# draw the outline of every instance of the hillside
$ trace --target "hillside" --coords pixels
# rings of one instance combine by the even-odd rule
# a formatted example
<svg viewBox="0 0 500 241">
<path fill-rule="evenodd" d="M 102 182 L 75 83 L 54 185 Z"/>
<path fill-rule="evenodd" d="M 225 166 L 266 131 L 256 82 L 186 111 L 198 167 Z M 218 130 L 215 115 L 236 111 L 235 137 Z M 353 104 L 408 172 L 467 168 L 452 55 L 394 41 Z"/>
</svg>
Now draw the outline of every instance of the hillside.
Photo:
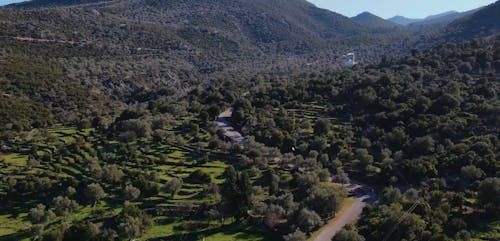
<svg viewBox="0 0 500 241">
<path fill-rule="evenodd" d="M 446 38 L 449 40 L 458 41 L 467 39 L 480 37 L 494 35 L 500 31 L 500 0 L 494 3 L 479 10 L 471 15 L 465 17 L 457 20 L 450 24 L 445 30 L 446 34 Z"/>
<path fill-rule="evenodd" d="M 114 1 L 100 5 L 87 5 L 59 8 L 16 9 L 16 5 L 0 9 L 0 43 L 3 47 L 1 53 L 4 60 L 28 59 L 20 75 L 3 75 L 12 90 L 3 92 L 11 96 L 5 103 L 7 113 L 16 113 L 8 106 L 18 106 L 24 110 L 37 109 L 23 113 L 35 113 L 42 110 L 52 112 L 57 109 L 54 115 L 46 115 L 48 119 L 63 121 L 77 121 L 81 112 L 68 115 L 65 111 L 74 112 L 75 108 L 60 105 L 56 102 L 70 102 L 79 109 L 91 112 L 104 110 L 100 106 L 110 102 L 127 103 L 138 90 L 161 88 L 178 90 L 167 92 L 176 96 L 185 94 L 191 88 L 215 80 L 234 78 L 250 78 L 258 73 L 286 74 L 305 69 L 338 69 L 337 57 L 356 48 L 365 61 L 373 61 L 388 53 L 401 53 L 401 44 L 393 44 L 392 38 L 402 38 L 406 35 L 372 35 L 372 31 L 339 14 L 317 8 L 304 0 L 243 1 L 221 0 L 199 1 L 192 0 L 170 1 L 133 0 L 129 1 Z M 62 72 L 55 77 L 49 77 L 42 85 L 27 77 L 35 74 L 30 70 L 52 65 Z M 30 116 L 15 115 L 0 122 L 5 123 L 22 120 L 24 128 L 32 125 Z M 83 94 L 67 95 L 65 85 L 70 89 Z M 0 64 L 7 68 L 13 63 L 7 61 Z M 112 97 L 104 102 L 102 93 Z M 20 86 L 19 82 L 31 82 Z M 69 3 L 57 1 L 51 3 Z"/>
<path fill-rule="evenodd" d="M 368 12 L 364 12 L 352 18 L 350 18 L 359 24 L 369 28 L 371 29 L 380 30 L 388 30 L 393 29 L 399 25 L 397 24 L 392 22 L 384 19 L 373 14 Z"/>
<path fill-rule="evenodd" d="M 196 240 L 281 241 L 423 241 L 500 241 L 500 57 L 499 2 L 449 24 L 399 26 L 369 13 L 364 13 L 352 19 L 317 7 L 304 0 L 36 0 L 0 9 L 0 241 L 192 241 Z M 357 65 L 344 65 L 347 53 L 355 53 Z M 430 17 L 429 21 L 447 18 L 455 12 Z M 356 224 L 344 226 L 353 219 Z"/>
<path fill-rule="evenodd" d="M 384 56 L 395 56 L 407 54 L 418 39 L 426 41 L 420 46 L 428 47 L 435 44 L 434 34 L 427 28 L 395 28 L 382 19 L 367 13 L 360 15 L 356 20 L 365 24 L 372 20 L 371 26 L 365 26 L 339 14 L 318 8 L 304 0 L 208 0 L 204 1 L 190 0 L 168 1 L 144 0 L 118 0 L 99 4 L 87 4 L 68 7 L 35 8 L 27 10 L 15 5 L 0 9 L 0 43 L 2 47 L 0 57 L 6 61 L 0 62 L 0 77 L 7 87 L 3 91 L 2 103 L 4 115 L 0 121 L 0 127 L 14 123 L 16 128 L 24 129 L 36 126 L 46 126 L 53 122 L 74 123 L 89 114 L 98 115 L 102 112 L 114 116 L 117 109 L 135 101 L 136 94 L 144 90 L 163 89 L 168 98 L 179 98 L 198 86 L 206 86 L 218 81 L 230 79 L 247 80 L 258 74 L 288 75 L 306 70 L 332 71 L 341 68 L 340 57 L 346 53 L 355 51 L 361 64 L 380 60 Z M 54 6 L 81 3 L 72 1 L 42 1 Z M 33 115 L 46 117 L 39 123 L 34 123 Z M 38 72 L 45 73 L 45 78 L 33 78 Z M 115 106 L 110 109 L 102 106 Z"/>
<path fill-rule="evenodd" d="M 456 20 L 470 16 L 483 8 L 481 7 L 482 8 L 473 9 L 468 11 L 462 12 L 456 12 L 454 11 L 448 12 L 441 14 L 430 16 L 417 23 L 413 23 L 412 25 L 436 25 L 445 26 L 451 23 Z"/>
<path fill-rule="evenodd" d="M 446 12 L 434 15 L 431 15 L 425 18 L 421 19 L 413 19 L 407 18 L 400 16 L 396 16 L 387 20 L 401 25 L 410 26 L 436 25 L 439 27 L 443 27 L 455 20 L 471 15 L 476 12 L 482 8 L 478 8 L 463 12 L 451 11 Z"/>
<path fill-rule="evenodd" d="M 12 4 L 5 6 L 8 8 L 32 9 L 36 8 L 40 8 L 57 7 L 70 6 L 86 4 L 92 4 L 110 1 L 113 1 L 111 0 L 30 0 L 22 2 Z"/>
<path fill-rule="evenodd" d="M 234 240 L 250 241 L 306 240 L 309 234 L 321 228 L 325 220 L 336 217 L 353 196 L 360 198 L 368 191 L 377 195 L 373 203 L 364 209 L 357 226 L 338 232 L 358 240 L 454 240 L 458 237 L 471 237 L 479 241 L 498 240 L 498 207 L 500 161 L 499 99 L 500 41 L 498 37 L 457 44 L 448 44 L 400 58 L 386 58 L 379 63 L 332 72 L 309 71 L 296 75 L 280 76 L 264 74 L 245 82 L 238 79 L 229 79 L 194 89 L 179 99 L 169 99 L 164 89 L 143 89 L 138 91 L 127 108 L 116 110 L 116 116 L 85 114 L 78 123 L 23 130 L 16 128 L 0 131 L 0 240 L 44 240 L 57 241 L 90 240 L 121 241 L 136 239 L 145 240 Z M 47 84 L 65 72 L 53 64 L 35 68 L 28 64 L 39 61 L 34 59 L 16 59 L 17 64 L 3 65 L 9 70 L 4 77 L 21 76 L 28 80 L 42 79 Z M 243 145 L 228 141 L 223 130 L 215 126 L 213 120 L 228 107 L 233 107 L 227 123 L 246 138 Z M 343 186 L 352 180 L 370 184 L 373 190 L 357 189 L 349 193 Z M 393 229 L 395 222 L 400 229 Z"/>
</svg>

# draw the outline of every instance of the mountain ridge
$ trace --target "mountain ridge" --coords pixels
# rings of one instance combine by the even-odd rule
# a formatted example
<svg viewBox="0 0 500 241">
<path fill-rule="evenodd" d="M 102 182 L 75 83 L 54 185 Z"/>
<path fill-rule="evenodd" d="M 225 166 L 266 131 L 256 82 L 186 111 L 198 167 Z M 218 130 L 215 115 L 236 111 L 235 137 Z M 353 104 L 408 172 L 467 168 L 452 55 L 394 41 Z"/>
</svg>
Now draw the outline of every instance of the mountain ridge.
<svg viewBox="0 0 500 241">
<path fill-rule="evenodd" d="M 353 20 L 359 24 L 372 29 L 377 29 L 381 30 L 386 29 L 384 30 L 392 29 L 398 26 L 397 24 L 390 21 L 384 19 L 369 12 L 365 12 L 367 11 L 361 13 L 356 16 L 351 18 Z"/>
<path fill-rule="evenodd" d="M 465 17 L 474 13 L 478 11 L 484 7 L 478 7 L 480 8 L 473 9 L 466 11 L 462 12 L 454 11 L 449 11 L 437 14 L 426 16 L 428 17 L 416 19 L 412 18 L 407 18 L 403 16 L 398 15 L 393 17 L 386 20 L 405 26 L 410 26 L 427 25 L 438 24 L 444 26 L 458 19 Z"/>
</svg>

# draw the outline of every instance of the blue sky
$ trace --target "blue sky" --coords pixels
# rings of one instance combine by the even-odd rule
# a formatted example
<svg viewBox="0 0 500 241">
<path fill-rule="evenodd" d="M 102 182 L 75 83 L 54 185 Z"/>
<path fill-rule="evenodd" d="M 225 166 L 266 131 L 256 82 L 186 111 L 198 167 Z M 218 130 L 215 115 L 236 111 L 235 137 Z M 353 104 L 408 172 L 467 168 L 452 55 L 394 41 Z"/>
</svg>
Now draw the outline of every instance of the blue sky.
<svg viewBox="0 0 500 241">
<path fill-rule="evenodd" d="M 351 17 L 356 15 L 364 11 L 368 11 L 381 17 L 388 18 L 398 15 L 413 18 L 422 18 L 427 16 L 452 10 L 463 11 L 473 9 L 482 6 L 490 4 L 495 2 L 495 0 L 307 0 L 319 7 L 329 9 L 335 12 Z"/>
<path fill-rule="evenodd" d="M 495 2 L 495 0 L 308 0 L 319 7 L 328 9 L 350 17 L 358 14 L 364 11 L 368 11 L 381 17 L 388 18 L 397 15 L 401 15 L 412 18 L 422 18 L 427 16 L 452 10 L 461 11 L 469 10 Z M 0 0 L 0 5 L 3 5 L 15 2 L 19 2 L 22 0 Z"/>
<path fill-rule="evenodd" d="M 17 2 L 22 2 L 19 0 L 0 0 L 0 5 L 4 5 Z"/>
</svg>

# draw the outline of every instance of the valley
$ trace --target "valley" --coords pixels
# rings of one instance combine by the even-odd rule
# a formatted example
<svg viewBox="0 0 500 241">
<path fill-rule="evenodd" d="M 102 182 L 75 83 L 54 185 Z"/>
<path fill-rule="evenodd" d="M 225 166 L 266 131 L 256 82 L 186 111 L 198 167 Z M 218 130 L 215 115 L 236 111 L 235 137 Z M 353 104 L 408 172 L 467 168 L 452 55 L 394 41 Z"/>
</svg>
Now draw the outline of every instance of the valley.
<svg viewBox="0 0 500 241">
<path fill-rule="evenodd" d="M 399 17 L 384 19 L 366 10 L 351 18 L 303 0 L 35 0 L 0 7 L 0 241 L 36 240 L 49 241 L 190 240 L 381 241 L 491 241 L 500 239 L 500 139 L 500 1 L 463 12 L 448 12 L 419 19 Z M 356 61 L 343 61 L 348 52 L 356 56 Z"/>
</svg>

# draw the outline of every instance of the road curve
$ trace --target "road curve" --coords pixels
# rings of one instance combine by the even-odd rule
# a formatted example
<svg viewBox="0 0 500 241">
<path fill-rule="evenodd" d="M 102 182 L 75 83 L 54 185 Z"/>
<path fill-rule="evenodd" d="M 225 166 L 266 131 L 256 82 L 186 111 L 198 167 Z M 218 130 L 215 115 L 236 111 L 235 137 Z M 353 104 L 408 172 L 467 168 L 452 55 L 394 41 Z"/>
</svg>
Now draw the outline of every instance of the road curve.
<svg viewBox="0 0 500 241">
<path fill-rule="evenodd" d="M 374 195 L 373 191 L 368 191 L 372 189 L 359 185 L 353 185 L 349 190 L 354 190 L 358 188 L 363 188 L 369 192 L 368 194 L 356 197 L 356 201 L 347 207 L 345 207 L 339 212 L 340 216 L 336 216 L 333 220 L 329 221 L 322 229 L 318 235 L 312 240 L 315 241 L 331 241 L 332 239 L 345 225 L 356 222 L 359 217 L 362 213 L 364 207 L 370 202 L 374 199 Z"/>
</svg>

